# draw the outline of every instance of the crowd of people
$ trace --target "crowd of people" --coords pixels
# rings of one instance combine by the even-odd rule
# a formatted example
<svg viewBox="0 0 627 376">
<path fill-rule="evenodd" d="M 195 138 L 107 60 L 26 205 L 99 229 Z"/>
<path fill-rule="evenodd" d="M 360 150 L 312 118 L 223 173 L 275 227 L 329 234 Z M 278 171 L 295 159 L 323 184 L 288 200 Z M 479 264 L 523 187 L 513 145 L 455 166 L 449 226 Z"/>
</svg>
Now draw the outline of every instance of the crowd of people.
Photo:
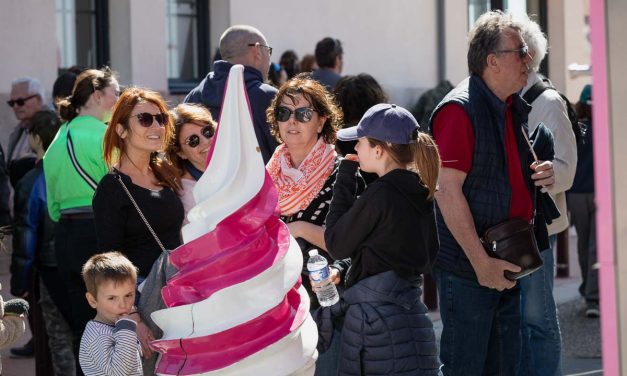
<svg viewBox="0 0 627 376">
<path fill-rule="evenodd" d="M 588 305 L 587 315 L 598 318 L 598 287 L 595 269 L 594 198 L 592 159 L 591 89 L 587 87 L 575 107 L 586 128 L 584 140 L 576 141 L 564 100 L 551 85 L 528 103 L 522 97 L 545 79 L 538 71 L 547 51 L 547 40 L 536 22 L 497 11 L 481 15 L 469 34 L 468 77 L 451 90 L 419 124 L 409 111 L 389 102 L 383 87 L 368 73 L 342 77 L 344 51 L 340 40 L 328 37 L 317 42 L 314 55 L 299 57 L 290 49 L 272 64 L 272 48 L 259 29 L 241 24 L 224 31 L 212 72 L 177 105 L 170 108 L 159 92 L 131 86 L 122 89 L 112 69 L 70 69 L 55 81 L 52 106 L 36 78 L 20 78 L 13 82 L 9 104 L 20 122 L 12 133 L 6 155 L 0 147 L 0 225 L 14 225 L 10 293 L 28 300 L 32 308 L 29 320 L 33 338 L 24 348 L 12 348 L 14 355 L 36 355 L 39 375 L 153 375 L 157 355 L 149 344 L 160 335 L 150 321 L 150 311 L 137 304 L 143 299 L 161 299 L 147 296 L 149 275 L 163 253 L 178 248 L 187 213 L 196 205 L 191 191 L 204 171 L 219 117 L 230 67 L 241 63 L 259 150 L 278 192 L 280 215 L 301 248 L 305 261 L 313 248 L 329 261 L 331 281 L 337 285 L 342 301 L 331 307 L 320 307 L 303 264 L 303 279 L 319 330 L 316 375 L 471 375 L 488 374 L 561 375 L 561 335 L 552 290 L 556 234 L 568 228 L 568 209 L 579 236 L 578 250 L 583 279 L 580 291 Z M 493 256 L 483 242 L 486 231 L 513 218 L 527 223 L 544 265 L 527 276 L 521 266 Z M 439 347 L 426 306 L 421 302 L 423 274 L 433 274 L 438 288 L 443 330 Z"/>
</svg>

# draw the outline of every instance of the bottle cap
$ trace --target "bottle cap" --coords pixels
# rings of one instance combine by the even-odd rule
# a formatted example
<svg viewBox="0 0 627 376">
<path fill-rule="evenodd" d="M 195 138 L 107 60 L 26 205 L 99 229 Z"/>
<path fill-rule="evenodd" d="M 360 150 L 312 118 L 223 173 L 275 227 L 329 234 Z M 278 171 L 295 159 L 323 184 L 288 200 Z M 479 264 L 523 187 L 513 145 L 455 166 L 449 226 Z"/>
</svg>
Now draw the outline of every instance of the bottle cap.
<svg viewBox="0 0 627 376">
<path fill-rule="evenodd" d="M 309 256 L 313 256 L 318 255 L 318 251 L 317 249 L 313 249 L 308 252 Z"/>
</svg>

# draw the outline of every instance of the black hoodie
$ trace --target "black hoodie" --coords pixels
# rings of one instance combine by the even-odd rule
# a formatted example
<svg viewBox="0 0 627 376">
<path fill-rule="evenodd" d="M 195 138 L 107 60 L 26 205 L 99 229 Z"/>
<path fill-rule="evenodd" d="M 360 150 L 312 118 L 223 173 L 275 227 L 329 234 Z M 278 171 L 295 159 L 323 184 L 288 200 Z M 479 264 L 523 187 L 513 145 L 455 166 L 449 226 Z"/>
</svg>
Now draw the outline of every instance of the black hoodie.
<svg viewBox="0 0 627 376">
<path fill-rule="evenodd" d="M 278 144 L 270 132 L 270 126 L 266 120 L 266 111 L 277 92 L 277 89 L 264 83 L 262 74 L 256 69 L 245 65 L 244 74 L 244 79 L 246 87 L 256 135 L 261 151 L 264 163 L 268 162 Z M 220 112 L 223 100 L 224 92 L 230 69 L 234 65 L 226 61 L 220 60 L 213 63 L 213 69 L 198 86 L 190 91 L 184 100 L 184 103 L 200 103 L 207 107 L 210 111 L 214 120 L 219 121 Z"/>
<path fill-rule="evenodd" d="M 335 259 L 352 258 L 352 264 L 345 281 L 347 288 L 365 278 L 391 270 L 397 273 L 400 277 L 412 279 L 430 270 L 439 249 L 433 200 L 428 200 L 428 190 L 422 185 L 418 174 L 402 169 L 392 170 L 371 184 L 357 200 L 355 193 L 357 162 L 342 160 L 333 192 L 333 197 L 326 221 L 325 240 L 328 251 Z"/>
</svg>

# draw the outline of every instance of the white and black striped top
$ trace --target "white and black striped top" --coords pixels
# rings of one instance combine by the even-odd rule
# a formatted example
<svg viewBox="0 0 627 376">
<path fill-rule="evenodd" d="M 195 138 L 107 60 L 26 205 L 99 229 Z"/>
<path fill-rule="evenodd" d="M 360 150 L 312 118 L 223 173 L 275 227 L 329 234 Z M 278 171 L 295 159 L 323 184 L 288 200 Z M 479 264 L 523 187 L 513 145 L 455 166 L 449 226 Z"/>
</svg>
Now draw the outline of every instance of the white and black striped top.
<svg viewBox="0 0 627 376">
<path fill-rule="evenodd" d="M 119 319 L 114 326 L 93 320 L 87 323 L 85 330 L 81 339 L 79 355 L 79 360 L 83 373 L 87 376 L 142 376 L 143 374 L 140 356 L 140 349 L 136 332 L 136 323 L 129 319 Z"/>
</svg>

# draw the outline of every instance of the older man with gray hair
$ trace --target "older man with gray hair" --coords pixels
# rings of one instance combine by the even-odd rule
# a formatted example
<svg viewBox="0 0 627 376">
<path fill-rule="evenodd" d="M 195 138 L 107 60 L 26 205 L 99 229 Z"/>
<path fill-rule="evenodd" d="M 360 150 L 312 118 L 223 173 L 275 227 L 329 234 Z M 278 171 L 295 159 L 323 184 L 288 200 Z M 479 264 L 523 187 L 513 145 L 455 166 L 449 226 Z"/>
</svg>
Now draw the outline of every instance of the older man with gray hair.
<svg viewBox="0 0 627 376">
<path fill-rule="evenodd" d="M 539 187 L 550 189 L 553 183 L 552 162 L 544 160 L 533 161 L 532 153 L 525 139 L 529 107 L 517 93 L 527 84 L 530 57 L 519 26 L 508 15 L 501 12 L 489 12 L 482 15 L 469 33 L 468 66 L 471 74 L 446 96 L 433 112 L 430 126 L 442 158 L 442 166 L 436 198 L 438 213 L 437 217 L 440 248 L 433 271 L 440 299 L 443 328 L 440 345 L 440 356 L 443 375 L 517 375 L 520 362 L 520 290 L 515 281 L 506 278 L 506 272 L 519 273 L 521 267 L 494 257 L 485 250 L 480 238 L 492 227 L 516 219 L 535 224 L 534 235 L 541 249 L 549 248 L 542 207 L 534 200 Z M 543 132 L 545 145 L 551 145 L 550 133 L 543 126 L 537 130 Z"/>
<path fill-rule="evenodd" d="M 558 233 L 568 228 L 568 220 L 565 191 L 571 187 L 575 175 L 577 163 L 577 147 L 574 133 L 568 115 L 566 106 L 559 93 L 548 84 L 544 82 L 545 78 L 538 73 L 540 65 L 547 53 L 547 40 L 539 25 L 525 14 L 518 17 L 517 21 L 520 25 L 522 36 L 529 48 L 529 52 L 532 57 L 529 66 L 527 83 L 520 94 L 533 107 L 527 116 L 530 135 L 542 121 L 553 134 L 555 155 L 553 166 L 555 182 L 552 188 L 548 190 L 562 215 L 548 225 L 550 247 L 540 252 L 544 262 L 543 267 L 529 276 L 520 279 L 522 322 L 521 320 L 522 348 L 520 375 L 561 375 L 561 337 L 556 306 L 553 295 L 554 263 L 553 249 Z"/>
<path fill-rule="evenodd" d="M 10 175 L 12 185 L 15 185 L 20 178 L 33 167 L 36 155 L 28 143 L 28 137 L 27 130 L 30 128 L 31 120 L 35 113 L 46 108 L 44 91 L 40 83 L 37 79 L 30 77 L 23 77 L 15 80 L 12 83 L 10 98 L 7 103 L 13 110 L 15 116 L 19 122 L 15 127 L 9 138 L 8 148 L 6 158 L 7 167 Z"/>
<path fill-rule="evenodd" d="M 277 146 L 277 142 L 270 133 L 270 127 L 266 120 L 265 112 L 277 92 L 275 88 L 265 83 L 268 75 L 272 50 L 262 33 L 256 28 L 246 25 L 237 25 L 229 28 L 222 34 L 220 41 L 220 52 L 223 59 L 214 62 L 213 69 L 200 84 L 189 93 L 184 100 L 185 103 L 200 103 L 205 105 L 211 112 L 214 119 L 219 119 L 223 98 L 224 90 L 230 69 L 234 64 L 240 64 L 245 67 L 244 78 L 251 109 L 256 135 L 264 162 L 267 163 Z"/>
</svg>

